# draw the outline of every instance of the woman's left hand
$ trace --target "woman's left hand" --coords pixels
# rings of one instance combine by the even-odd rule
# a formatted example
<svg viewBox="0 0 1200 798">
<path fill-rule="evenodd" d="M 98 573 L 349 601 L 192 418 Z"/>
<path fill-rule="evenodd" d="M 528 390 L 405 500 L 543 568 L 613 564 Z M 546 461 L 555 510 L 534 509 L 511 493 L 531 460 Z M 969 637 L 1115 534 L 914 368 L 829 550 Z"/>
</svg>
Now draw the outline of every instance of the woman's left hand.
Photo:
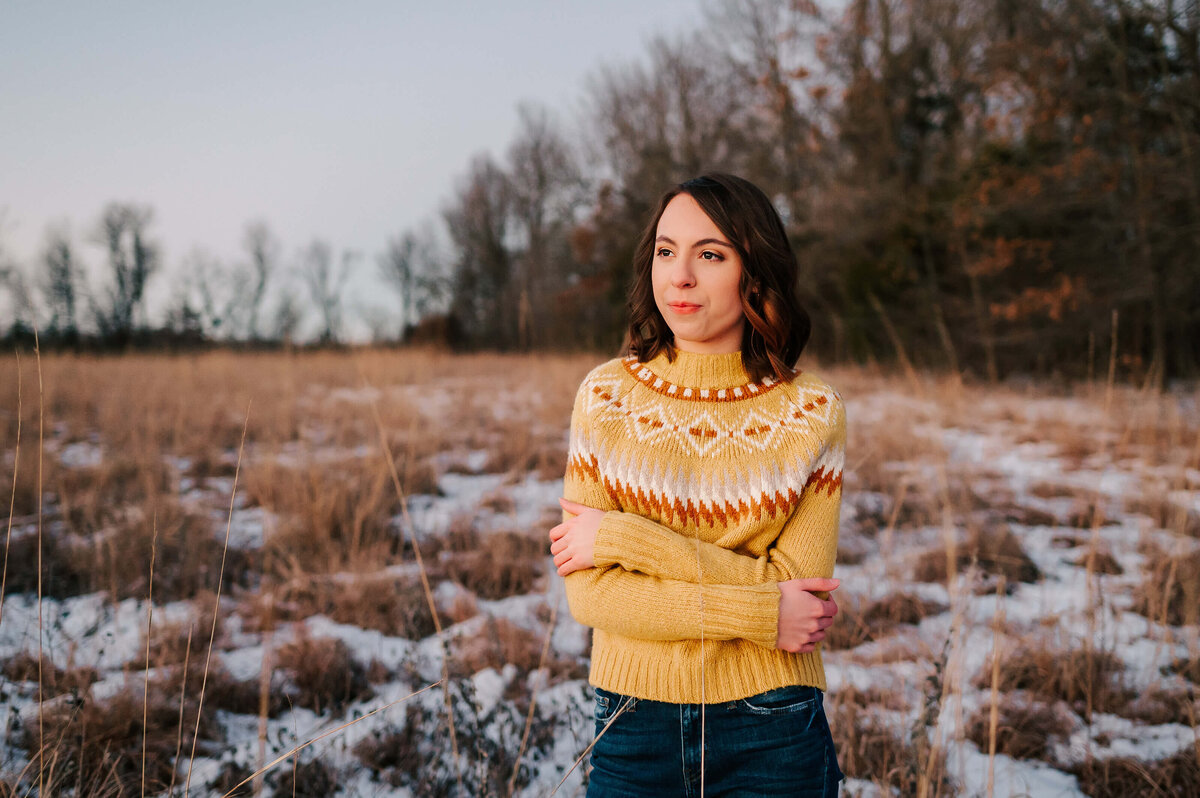
<svg viewBox="0 0 1200 798">
<path fill-rule="evenodd" d="M 552 542 L 550 548 L 559 575 L 564 576 L 574 571 L 594 567 L 594 545 L 604 511 L 571 501 L 564 498 L 559 499 L 562 508 L 575 516 L 550 529 L 549 536 Z"/>
</svg>

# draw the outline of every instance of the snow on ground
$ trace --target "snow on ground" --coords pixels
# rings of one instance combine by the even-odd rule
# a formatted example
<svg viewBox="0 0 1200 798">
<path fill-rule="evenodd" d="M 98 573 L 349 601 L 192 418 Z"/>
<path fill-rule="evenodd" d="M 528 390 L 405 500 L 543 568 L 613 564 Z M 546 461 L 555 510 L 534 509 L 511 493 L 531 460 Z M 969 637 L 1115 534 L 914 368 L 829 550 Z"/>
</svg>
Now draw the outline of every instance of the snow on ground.
<svg viewBox="0 0 1200 798">
<path fill-rule="evenodd" d="M 1006 523 L 1043 577 L 1034 584 L 1018 583 L 1001 599 L 991 590 L 973 591 L 973 573 L 960 574 L 952 584 L 914 582 L 909 573 L 915 557 L 967 527 L 967 518 L 954 518 L 951 525 L 886 530 L 876 539 L 860 526 L 890 515 L 896 497 L 885 484 L 847 491 L 842 534 L 843 550 L 861 555 L 861 562 L 837 565 L 843 593 L 869 603 L 903 591 L 948 608 L 851 650 L 824 652 L 830 695 L 852 688 L 897 695 L 906 709 L 872 708 L 897 735 L 906 735 L 924 702 L 930 673 L 942 667 L 946 684 L 930 733 L 947 752 L 947 770 L 963 796 L 985 795 L 992 778 L 996 795 L 1083 796 L 1066 767 L 1088 756 L 1162 759 L 1195 743 L 1197 729 L 1175 723 L 1152 725 L 1101 712 L 1053 746 L 1053 763 L 988 756 L 963 736 L 963 724 L 990 702 L 990 691 L 973 686 L 999 639 L 1008 650 L 1033 640 L 1060 650 L 1085 644 L 1114 653 L 1125 666 L 1123 677 L 1132 690 L 1187 684 L 1181 676 L 1164 677 L 1164 667 L 1197 650 L 1197 630 L 1162 626 L 1132 611 L 1150 544 L 1171 554 L 1197 550 L 1200 540 L 1177 536 L 1127 507 L 1152 488 L 1182 509 L 1200 514 L 1200 470 L 1144 459 L 1063 452 L 1060 436 L 1037 436 L 1037 429 L 1077 430 L 1101 449 L 1119 444 L 1117 429 L 1096 400 L 998 394 L 947 417 L 937 400 L 878 389 L 847 396 L 848 417 L 860 441 L 887 427 L 900 414 L 913 420 L 913 434 L 930 445 L 904 459 L 877 464 L 885 478 L 961 479 L 986 502 L 1043 513 L 1052 523 Z M 410 787 L 390 785 L 361 764 L 354 749 L 423 719 L 420 746 L 432 779 L 453 780 L 454 765 L 446 756 L 445 689 L 451 690 L 459 735 L 479 750 L 514 753 L 523 735 L 529 698 L 535 702 L 533 731 L 522 760 L 528 782 L 517 796 L 550 795 L 591 741 L 590 687 L 579 677 L 548 684 L 547 672 L 520 673 L 512 663 L 497 663 L 452 683 L 410 695 L 442 680 L 446 642 L 484 636 L 489 618 L 504 619 L 540 640 L 548 633 L 553 656 L 582 663 L 589 646 L 588 631 L 570 618 L 560 578 L 549 578 L 544 592 L 476 602 L 480 613 L 421 641 L 395 637 L 318 615 L 277 629 L 268 642 L 274 651 L 298 635 L 342 641 L 360 664 L 387 663 L 394 677 L 371 686 L 372 696 L 322 716 L 298 706 L 267 721 L 268 760 L 311 738 L 334 731 L 309 751 L 337 771 L 342 795 L 416 795 Z M 562 480 L 483 472 L 492 453 L 468 446 L 440 451 L 431 460 L 440 472 L 437 495 L 409 496 L 407 525 L 419 541 L 431 541 L 465 520 L 479 533 L 542 529 L 557 516 Z M 147 605 L 133 599 L 114 604 L 100 593 L 62 600 L 46 599 L 41 606 L 42 645 L 54 665 L 97 668 L 96 697 L 123 689 L 144 653 Z M 471 377 L 453 377 L 432 384 L 312 390 L 303 397 L 306 404 L 407 402 L 430 421 L 480 387 Z M 197 759 L 192 786 L 208 784 L 229 761 L 251 766 L 258 761 L 259 719 L 222 710 L 218 715 L 226 741 L 221 757 Z M 182 502 L 213 518 L 214 534 L 224 537 L 233 477 L 189 478 L 187 459 L 175 459 Z M 0 660 L 38 650 L 39 607 L 30 595 L 6 596 L 0 628 Z M 242 627 L 230 604 L 219 658 L 236 681 L 257 681 L 268 641 Z M 313 429 L 302 440 L 252 455 L 291 467 L 370 456 L 372 446 L 336 447 Z M 260 548 L 279 520 L 238 498 L 230 524 L 229 545 L 250 551 Z M 531 415 L 542 399 L 533 393 L 507 389 L 488 396 L 495 422 Z M 88 439 L 56 447 L 57 458 L 68 468 L 91 468 L 103 462 L 103 442 Z M 10 717 L 36 717 L 36 684 L 4 685 Z M 1080 497 L 1100 498 L 1107 523 L 1092 530 L 1068 523 Z M 1089 576 L 1078 560 L 1094 540 L 1125 572 Z M 197 609 L 189 601 L 155 607 L 155 625 L 192 620 Z M 888 794 L 869 778 L 845 782 L 842 795 L 873 797 Z M 0 742 L 0 761 L 20 767 L 27 761 L 10 734 Z M 466 591 L 445 581 L 435 586 L 435 600 L 444 610 Z M 556 794 L 578 795 L 584 783 L 586 764 L 577 765 Z M 1181 396 L 1177 408 L 1196 430 L 1194 399 Z M 1002 611 L 1006 629 L 998 637 L 992 626 Z M 415 566 L 406 562 L 390 570 L 409 573 Z"/>
</svg>

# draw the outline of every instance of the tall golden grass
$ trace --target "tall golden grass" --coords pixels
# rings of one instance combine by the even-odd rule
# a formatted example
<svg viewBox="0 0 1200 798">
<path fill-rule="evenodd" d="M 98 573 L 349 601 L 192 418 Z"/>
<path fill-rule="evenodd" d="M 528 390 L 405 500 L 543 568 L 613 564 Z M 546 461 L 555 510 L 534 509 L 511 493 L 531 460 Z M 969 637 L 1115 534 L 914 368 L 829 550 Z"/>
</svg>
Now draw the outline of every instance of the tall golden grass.
<svg viewBox="0 0 1200 798">
<path fill-rule="evenodd" d="M 434 599 L 435 584 L 452 580 L 480 601 L 547 590 L 543 529 L 478 534 L 466 518 L 445 540 L 416 542 L 406 497 L 437 491 L 440 474 L 469 470 L 467 452 L 484 451 L 476 465 L 514 481 L 531 472 L 549 480 L 561 475 L 572 398 L 595 357 L 470 355 L 370 349 L 346 352 L 96 356 L 0 356 L 0 451 L 7 453 L 0 475 L 10 486 L 0 609 L 8 592 L 63 598 L 99 590 L 111 598 L 147 600 L 142 661 L 127 665 L 132 688 L 104 701 L 90 697 L 96 670 L 89 662 L 64 663 L 61 652 L 29 653 L 1 662 L 6 679 L 38 681 L 37 731 L 25 730 L 30 769 L 13 782 L 101 795 L 173 789 L 187 762 L 222 745 L 213 714 L 217 707 L 257 707 L 261 725 L 292 703 L 329 714 L 372 691 L 368 668 L 330 641 L 287 635 L 274 644 L 273 632 L 321 612 L 340 622 L 411 638 L 442 636 L 444 719 L 456 762 L 461 755 L 450 682 L 509 661 L 546 683 L 583 677 L 580 660 L 556 655 L 545 636 L 490 618 L 479 638 L 451 640 L 442 630 L 478 612 L 474 598 L 449 611 Z M 1146 536 L 1132 606 L 1152 621 L 1166 651 L 1183 640 L 1191 646 L 1187 658 L 1169 657 L 1164 672 L 1196 681 L 1195 608 L 1200 605 L 1200 562 L 1188 547 L 1200 534 L 1200 520 L 1177 500 L 1200 467 L 1200 422 L 1181 400 L 1133 387 L 1085 384 L 1052 392 L 1036 386 L 980 386 L 959 378 L 832 367 L 822 371 L 851 403 L 846 497 L 868 490 L 888 498 L 877 511 L 858 513 L 862 562 L 880 559 L 889 578 L 944 585 L 945 603 L 902 591 L 860 602 L 847 584 L 839 623 L 830 632 L 827 663 L 914 659 L 928 672 L 919 705 L 909 706 L 901 694 L 843 689 L 830 695 L 831 722 L 846 773 L 907 794 L 951 795 L 957 787 L 930 719 L 946 711 L 962 715 L 964 690 L 991 690 L 987 713 L 957 722 L 958 734 L 987 752 L 1050 760 L 1050 742 L 1072 716 L 1086 723 L 1098 711 L 1195 723 L 1195 698 L 1173 694 L 1137 704 L 1110 649 L 1070 642 L 1088 630 L 1019 627 L 1000 621 L 991 632 L 996 650 L 983 673 L 966 672 L 970 598 L 1043 579 L 1012 524 L 1054 524 L 1087 577 L 1092 624 L 1106 605 L 1102 580 L 1119 573 L 1098 535 L 1110 512 L 1137 511 L 1179 545 L 1163 550 L 1164 535 Z M 1009 491 L 981 492 L 976 480 L 994 475 L 989 463 L 954 467 L 936 429 L 990 429 L 998 425 L 1018 444 L 1049 446 L 1068 467 L 1063 480 L 1044 482 L 1036 494 L 1071 504 L 1065 515 L 1023 503 Z M 222 626 L 235 617 L 244 634 L 262 635 L 270 660 L 254 683 L 234 681 L 221 664 Z M 1097 489 L 1068 472 L 1138 462 L 1146 490 L 1125 508 L 1111 508 Z M 240 549 L 213 532 L 247 507 L 267 511 L 262 546 Z M 525 730 L 496 782 L 513 795 L 535 721 L 533 695 L 520 699 Z M 945 611 L 950 619 L 946 641 L 913 641 L 915 625 Z M 1147 772 L 1148 785 L 1190 778 L 1186 759 Z M 155 602 L 192 601 L 194 618 L 160 622 Z M 260 742 L 256 772 L 234 788 L 262 789 L 268 754 Z M 1088 784 L 1101 783 L 1102 764 L 1091 758 L 1074 770 Z M 292 780 L 329 777 L 329 770 L 305 769 L 294 751 Z M 1039 738 L 1019 733 L 1036 720 L 1051 732 Z M 890 711 L 914 720 L 901 731 L 886 720 Z M 500 493 L 490 500 L 496 512 L 509 511 Z M 40 440 L 29 445 L 27 430 L 37 426 Z M 878 411 L 856 420 L 856 407 Z"/>
</svg>

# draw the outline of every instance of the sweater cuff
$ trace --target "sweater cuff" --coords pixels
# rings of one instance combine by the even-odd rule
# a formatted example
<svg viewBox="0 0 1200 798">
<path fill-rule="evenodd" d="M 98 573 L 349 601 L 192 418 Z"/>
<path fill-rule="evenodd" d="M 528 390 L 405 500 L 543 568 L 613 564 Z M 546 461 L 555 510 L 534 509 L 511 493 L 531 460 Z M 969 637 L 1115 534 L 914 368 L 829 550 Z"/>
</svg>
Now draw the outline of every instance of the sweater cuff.
<svg viewBox="0 0 1200 798">
<path fill-rule="evenodd" d="M 702 636 L 711 636 L 716 639 L 741 638 L 770 649 L 775 649 L 778 635 L 780 592 L 777 583 L 772 582 L 750 587 L 740 587 L 720 585 L 700 585 Z"/>
</svg>

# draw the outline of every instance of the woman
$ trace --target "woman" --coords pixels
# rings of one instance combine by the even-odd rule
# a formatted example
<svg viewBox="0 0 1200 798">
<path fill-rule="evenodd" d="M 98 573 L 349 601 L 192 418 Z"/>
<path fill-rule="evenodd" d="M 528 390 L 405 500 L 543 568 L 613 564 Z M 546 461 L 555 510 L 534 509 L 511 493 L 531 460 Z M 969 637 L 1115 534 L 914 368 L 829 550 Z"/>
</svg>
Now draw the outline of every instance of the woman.
<svg viewBox="0 0 1200 798">
<path fill-rule="evenodd" d="M 815 375 L 791 368 L 809 337 L 809 320 L 796 299 L 797 267 L 781 221 L 765 193 L 741 178 L 716 173 L 685 182 L 664 194 L 635 254 L 635 275 L 630 294 L 630 357 L 611 360 L 587 374 L 574 401 L 562 523 L 550 532 L 552 552 L 575 619 L 594 628 L 590 681 L 596 689 L 596 739 L 588 795 L 836 795 L 841 774 L 823 708 L 825 680 L 819 645 L 836 612 L 832 591 L 846 422 L 839 393 Z"/>
</svg>

